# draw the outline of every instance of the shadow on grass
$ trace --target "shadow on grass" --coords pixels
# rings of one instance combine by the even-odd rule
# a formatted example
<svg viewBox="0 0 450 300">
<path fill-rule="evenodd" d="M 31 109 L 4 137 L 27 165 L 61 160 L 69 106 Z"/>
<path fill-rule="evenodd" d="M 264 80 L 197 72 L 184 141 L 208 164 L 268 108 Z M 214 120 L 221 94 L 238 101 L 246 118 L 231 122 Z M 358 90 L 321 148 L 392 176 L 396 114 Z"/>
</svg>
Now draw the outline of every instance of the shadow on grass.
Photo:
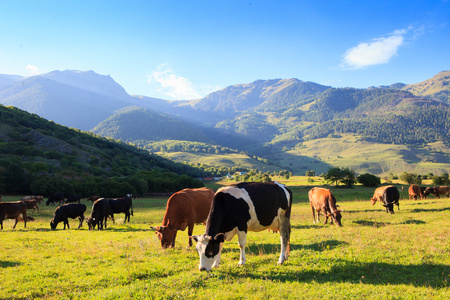
<svg viewBox="0 0 450 300">
<path fill-rule="evenodd" d="M 294 244 L 290 244 L 290 251 L 306 249 L 307 250 L 313 250 L 317 252 L 332 250 L 336 248 L 340 247 L 344 245 L 348 245 L 348 243 L 336 240 L 328 240 L 326 241 L 312 244 L 308 245 Z M 281 250 L 281 244 L 260 244 L 254 243 L 246 245 L 246 254 L 254 255 L 265 254 L 279 254 Z M 239 248 L 238 247 L 234 248 L 229 248 L 223 249 L 222 253 L 239 252 Z"/>
<path fill-rule="evenodd" d="M 449 265 L 424 263 L 413 265 L 403 265 L 383 263 L 350 262 L 337 259 L 329 270 L 310 270 L 294 269 L 282 266 L 271 271 L 266 271 L 263 276 L 266 280 L 285 282 L 309 282 L 322 283 L 345 282 L 356 284 L 387 285 L 411 285 L 419 287 L 446 288 L 449 283 Z M 228 269 L 227 273 L 234 277 L 241 277 L 257 279 L 262 279 L 262 274 L 248 266 L 247 266 L 244 273 L 239 269 Z M 289 265 L 289 260 L 285 263 Z"/>
<path fill-rule="evenodd" d="M 407 220 L 399 224 L 416 224 L 418 225 L 425 224 L 427 223 L 421 220 Z"/>
<path fill-rule="evenodd" d="M 388 222 L 387 222 L 367 221 L 369 220 L 355 220 L 357 221 L 353 221 L 353 223 L 363 226 L 372 227 L 377 227 L 375 228 L 384 227 L 392 224 Z"/>
<path fill-rule="evenodd" d="M 450 210 L 450 207 L 443 207 L 445 208 L 435 209 L 414 209 L 410 211 L 414 213 L 429 212 L 440 212 Z"/>
<path fill-rule="evenodd" d="M 10 261 L 0 261 L 0 268 L 16 267 L 17 266 L 21 265 L 21 263 L 20 262 Z"/>
</svg>

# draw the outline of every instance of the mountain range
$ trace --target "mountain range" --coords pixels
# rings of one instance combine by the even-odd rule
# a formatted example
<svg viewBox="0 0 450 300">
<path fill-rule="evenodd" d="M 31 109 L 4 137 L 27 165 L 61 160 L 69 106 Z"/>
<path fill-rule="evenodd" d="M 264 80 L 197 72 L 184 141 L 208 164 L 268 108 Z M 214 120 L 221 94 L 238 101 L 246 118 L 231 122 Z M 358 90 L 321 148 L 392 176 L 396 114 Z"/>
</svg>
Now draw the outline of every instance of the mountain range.
<svg viewBox="0 0 450 300">
<path fill-rule="evenodd" d="M 250 155 L 264 158 L 281 167 L 299 174 L 311 168 L 321 173 L 331 166 L 351 167 L 358 172 L 369 172 L 382 175 L 391 172 L 448 172 L 450 164 L 448 146 L 450 142 L 449 128 L 450 72 L 444 71 L 431 78 L 419 83 L 406 85 L 401 83 L 364 89 L 346 88 L 335 88 L 297 79 L 258 80 L 251 83 L 233 85 L 212 93 L 201 99 L 189 101 L 170 101 L 142 96 L 131 96 L 109 76 L 99 75 L 92 71 L 77 71 L 65 70 L 26 78 L 12 75 L 0 75 L 0 103 L 7 106 L 14 106 L 60 124 L 135 144 L 145 148 L 153 143 L 168 140 L 198 142 L 238 149 Z M 365 152 L 361 159 L 354 159 L 361 155 L 361 151 Z M 349 144 L 355 149 L 348 153 Z M 327 145 L 327 149 L 321 149 L 320 144 Z"/>
</svg>

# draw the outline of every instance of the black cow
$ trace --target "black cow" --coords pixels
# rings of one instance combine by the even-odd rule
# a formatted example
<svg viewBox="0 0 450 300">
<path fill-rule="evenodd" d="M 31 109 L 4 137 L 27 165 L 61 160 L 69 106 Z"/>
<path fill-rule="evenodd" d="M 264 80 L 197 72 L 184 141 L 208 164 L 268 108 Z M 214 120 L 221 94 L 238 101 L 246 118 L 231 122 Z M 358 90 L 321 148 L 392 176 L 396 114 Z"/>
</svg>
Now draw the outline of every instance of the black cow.
<svg viewBox="0 0 450 300">
<path fill-rule="evenodd" d="M 128 218 L 128 222 L 130 222 L 130 215 L 133 215 L 132 202 L 132 201 L 131 197 L 126 196 L 128 197 L 113 199 L 108 199 L 109 201 L 110 211 L 110 215 L 113 221 L 114 222 L 115 222 L 114 217 L 114 213 L 123 213 L 125 214 L 125 218 L 124 223 L 126 223 Z"/>
<path fill-rule="evenodd" d="M 393 211 L 394 204 L 397 205 L 399 210 L 400 210 L 399 205 L 399 201 L 400 195 L 398 190 L 396 186 L 391 186 L 387 188 L 386 189 L 383 194 L 383 206 L 386 207 L 386 213 L 390 212 L 388 213 L 394 214 L 394 209 Z"/>
<path fill-rule="evenodd" d="M 68 203 L 76 203 L 74 202 L 80 203 L 81 197 L 76 195 L 71 196 L 67 197 L 67 200 L 65 201 L 66 205 Z"/>
<path fill-rule="evenodd" d="M 60 206 L 55 210 L 54 217 L 51 221 L 50 224 L 51 229 L 55 230 L 59 222 L 64 222 L 64 231 L 66 228 L 66 224 L 69 230 L 70 228 L 68 218 L 73 218 L 71 219 L 79 218 L 79 224 L 78 229 L 81 227 L 84 220 L 84 214 L 86 210 L 86 205 L 82 204 L 65 204 Z"/>
<path fill-rule="evenodd" d="M 106 229 L 107 225 L 106 227 L 107 219 L 111 212 L 110 208 L 109 201 L 108 199 L 101 198 L 97 200 L 93 203 L 91 215 L 88 219 L 87 217 L 87 221 L 89 228 L 89 230 L 94 229 L 95 229 L 95 226 L 98 226 L 98 230 L 102 230 L 103 228 L 103 223 Z"/>
<path fill-rule="evenodd" d="M 55 203 L 59 203 L 60 205 L 64 203 L 65 197 L 64 193 L 54 193 L 49 196 L 47 202 L 46 200 L 46 204 L 47 206 L 51 204 L 53 205 Z"/>
<path fill-rule="evenodd" d="M 207 221 L 205 234 L 193 237 L 197 242 L 196 248 L 200 256 L 199 269 L 209 271 L 214 267 L 219 267 L 222 244 L 225 240 L 229 241 L 236 233 L 238 236 L 238 242 L 240 250 L 240 256 L 239 265 L 245 264 L 245 248 L 247 231 L 260 231 L 268 228 L 272 230 L 276 230 L 280 232 L 281 240 L 281 253 L 278 264 L 282 264 L 287 258 L 289 254 L 290 226 L 290 216 L 292 201 L 292 192 L 283 185 L 276 182 L 272 183 L 241 183 L 221 188 L 215 194 Z"/>
</svg>

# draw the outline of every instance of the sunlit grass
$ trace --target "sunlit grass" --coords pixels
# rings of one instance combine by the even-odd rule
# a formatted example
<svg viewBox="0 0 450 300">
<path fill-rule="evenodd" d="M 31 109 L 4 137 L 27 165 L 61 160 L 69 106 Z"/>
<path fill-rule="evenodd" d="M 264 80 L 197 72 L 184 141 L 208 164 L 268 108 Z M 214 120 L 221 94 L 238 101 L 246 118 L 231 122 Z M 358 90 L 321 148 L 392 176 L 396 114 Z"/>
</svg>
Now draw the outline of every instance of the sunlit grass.
<svg viewBox="0 0 450 300">
<path fill-rule="evenodd" d="M 14 231 L 12 221 L 4 221 L 4 230 L 0 232 L 1 249 L 0 254 L 0 299 L 91 299 L 145 299 L 158 298 L 205 299 L 267 298 L 296 299 L 448 299 L 450 295 L 449 285 L 450 275 L 450 244 L 448 239 L 450 232 L 450 200 L 446 198 L 412 201 L 401 199 L 400 210 L 393 215 L 389 214 L 378 204 L 371 206 L 369 199 L 374 189 L 359 187 L 352 189 L 332 189 L 343 212 L 342 227 L 312 223 L 312 216 L 306 195 L 309 187 L 291 186 L 296 200 L 292 212 L 291 255 L 284 265 L 277 266 L 280 247 L 279 234 L 265 231 L 249 233 L 246 247 L 247 265 L 238 267 L 239 253 L 236 238 L 225 244 L 220 268 L 208 273 L 198 271 L 198 255 L 194 248 L 188 248 L 187 232 L 178 232 L 176 249 L 163 250 L 150 226 L 160 224 L 168 197 L 137 199 L 131 224 L 122 224 L 123 219 L 120 215 L 115 225 L 110 220 L 105 231 L 88 231 L 85 225 L 79 230 L 75 229 L 77 220 L 70 220 L 71 230 L 63 230 L 60 224 L 55 232 L 50 230 L 49 222 L 56 207 L 41 206 L 41 213 L 31 214 L 37 221 L 28 223 L 26 229 L 19 223 Z M 205 226 L 197 225 L 193 234 L 202 234 Z"/>
</svg>

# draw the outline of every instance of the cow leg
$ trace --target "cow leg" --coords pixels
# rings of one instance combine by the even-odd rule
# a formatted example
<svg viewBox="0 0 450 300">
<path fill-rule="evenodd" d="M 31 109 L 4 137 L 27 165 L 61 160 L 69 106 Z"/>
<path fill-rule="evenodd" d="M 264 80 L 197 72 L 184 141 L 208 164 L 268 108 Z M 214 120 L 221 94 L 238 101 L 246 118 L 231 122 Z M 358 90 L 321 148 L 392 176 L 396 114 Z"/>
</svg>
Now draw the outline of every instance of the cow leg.
<svg viewBox="0 0 450 300">
<path fill-rule="evenodd" d="M 315 210 L 313 205 L 311 203 L 311 207 L 313 219 L 313 224 L 315 224 L 316 223 Z"/>
<path fill-rule="evenodd" d="M 13 227 L 14 230 L 18 222 L 19 218 L 18 216 L 16 219 L 15 217 L 15 223 Z M 25 218 L 24 221 L 25 222 L 26 222 Z"/>
<path fill-rule="evenodd" d="M 239 265 L 244 265 L 246 261 L 245 253 L 246 237 L 247 233 L 244 231 L 239 231 L 238 229 L 237 233 L 238 237 L 238 243 L 240 250 L 240 256 Z"/>
<path fill-rule="evenodd" d="M 220 264 L 220 258 L 223 246 L 223 242 L 221 243 L 220 244 L 219 253 L 217 254 L 214 262 L 213 263 L 212 267 L 214 268 L 218 268 Z"/>
<path fill-rule="evenodd" d="M 84 215 L 80 216 L 79 215 L 79 220 L 80 222 L 78 228 L 79 230 L 81 228 L 84 220 Z"/>
<path fill-rule="evenodd" d="M 192 245 L 192 237 L 191 239 L 193 232 L 194 226 L 193 222 L 192 224 L 188 224 L 188 231 L 189 243 L 189 247 L 193 246 Z"/>
<path fill-rule="evenodd" d="M 284 261 L 288 258 L 290 250 L 290 233 L 291 229 L 290 224 L 290 219 L 283 214 L 283 215 L 280 216 L 280 232 L 281 248 L 281 252 L 278 264 L 279 265 L 283 264 Z"/>
</svg>

